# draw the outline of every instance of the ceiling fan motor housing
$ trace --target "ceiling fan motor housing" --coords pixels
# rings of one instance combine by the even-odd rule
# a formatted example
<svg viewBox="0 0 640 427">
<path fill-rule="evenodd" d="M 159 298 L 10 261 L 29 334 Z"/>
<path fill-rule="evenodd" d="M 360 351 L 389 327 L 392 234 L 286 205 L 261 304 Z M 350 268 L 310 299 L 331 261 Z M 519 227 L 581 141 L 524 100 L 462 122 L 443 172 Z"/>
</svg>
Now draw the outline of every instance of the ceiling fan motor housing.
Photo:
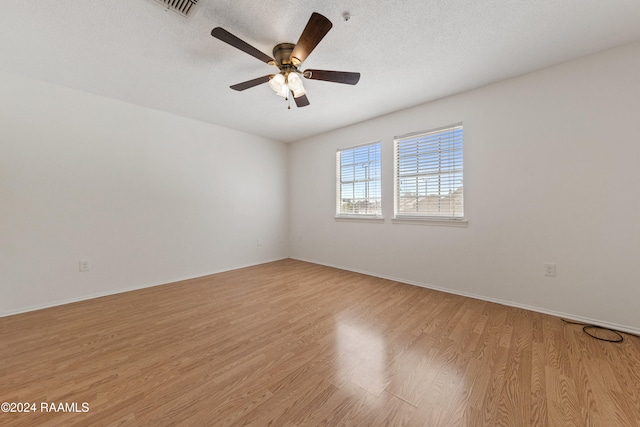
<svg viewBox="0 0 640 427">
<path fill-rule="evenodd" d="M 280 43 L 273 48 L 273 55 L 278 65 L 291 65 L 290 57 L 295 45 L 291 43 Z"/>
</svg>

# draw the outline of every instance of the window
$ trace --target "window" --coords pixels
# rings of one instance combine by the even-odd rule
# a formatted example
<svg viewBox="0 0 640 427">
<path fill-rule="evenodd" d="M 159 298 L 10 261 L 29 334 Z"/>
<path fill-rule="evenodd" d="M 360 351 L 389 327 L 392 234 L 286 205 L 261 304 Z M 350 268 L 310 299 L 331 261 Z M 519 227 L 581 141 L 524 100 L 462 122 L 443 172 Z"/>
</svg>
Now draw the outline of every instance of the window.
<svg viewBox="0 0 640 427">
<path fill-rule="evenodd" d="M 337 215 L 372 216 L 381 216 L 381 144 L 377 142 L 346 149 L 338 150 L 336 155 L 337 167 L 336 211 Z"/>
<path fill-rule="evenodd" d="M 448 127 L 396 137 L 395 142 L 396 179 L 395 194 L 395 218 L 404 219 L 463 220 L 463 127 L 461 123 Z"/>
</svg>

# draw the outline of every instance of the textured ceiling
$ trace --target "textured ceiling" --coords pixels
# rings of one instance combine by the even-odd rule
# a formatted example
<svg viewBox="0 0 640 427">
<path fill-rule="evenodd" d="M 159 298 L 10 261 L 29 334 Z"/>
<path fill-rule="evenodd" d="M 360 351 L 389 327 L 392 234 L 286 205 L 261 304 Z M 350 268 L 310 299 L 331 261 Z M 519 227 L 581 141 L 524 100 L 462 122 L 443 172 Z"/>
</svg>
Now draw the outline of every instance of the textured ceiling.
<svg viewBox="0 0 640 427">
<path fill-rule="evenodd" d="M 156 0 L 68 0 L 46 1 L 3 0 L 0 16 L 0 70 L 33 78 L 167 112 L 289 142 L 450 95 L 640 39 L 640 0 L 415 0 L 395 1 L 333 0 L 310 2 L 274 0 L 200 0 L 191 19 L 166 10 Z M 301 67 L 360 72 L 362 76 L 357 86 L 305 80 L 310 107 L 286 109 L 286 102 L 265 84 L 239 93 L 230 89 L 230 85 L 274 72 L 274 68 L 210 36 L 211 29 L 219 25 L 269 55 L 274 45 L 283 42 L 295 43 L 314 10 L 328 17 L 335 25 Z M 349 21 L 342 19 L 345 12 L 352 14 Z"/>
</svg>

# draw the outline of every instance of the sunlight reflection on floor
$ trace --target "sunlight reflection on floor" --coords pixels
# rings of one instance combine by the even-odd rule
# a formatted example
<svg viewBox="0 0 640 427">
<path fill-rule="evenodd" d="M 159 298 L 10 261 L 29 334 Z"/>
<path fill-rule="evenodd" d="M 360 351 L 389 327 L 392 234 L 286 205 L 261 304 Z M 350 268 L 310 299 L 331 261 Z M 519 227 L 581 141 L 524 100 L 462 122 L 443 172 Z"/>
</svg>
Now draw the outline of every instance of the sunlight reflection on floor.
<svg viewBox="0 0 640 427">
<path fill-rule="evenodd" d="M 336 331 L 336 360 L 340 380 L 352 382 L 377 395 L 387 386 L 388 380 L 385 370 L 386 366 L 386 351 L 384 338 L 371 329 L 352 324 L 343 323 L 338 321 Z"/>
</svg>

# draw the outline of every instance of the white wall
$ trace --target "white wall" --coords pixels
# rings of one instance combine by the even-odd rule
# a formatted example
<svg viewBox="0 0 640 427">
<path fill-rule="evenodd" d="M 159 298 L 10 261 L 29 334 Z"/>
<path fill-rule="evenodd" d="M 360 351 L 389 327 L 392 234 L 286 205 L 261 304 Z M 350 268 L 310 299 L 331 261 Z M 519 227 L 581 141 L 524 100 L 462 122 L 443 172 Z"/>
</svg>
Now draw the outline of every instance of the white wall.
<svg viewBox="0 0 640 427">
<path fill-rule="evenodd" d="M 640 332 L 640 165 L 640 83 L 640 42 L 585 58 L 297 142 L 289 148 L 290 234 L 292 257 L 363 272 L 527 308 L 584 319 L 630 331 Z M 393 136 L 447 125 L 464 122 L 465 154 L 465 212 L 469 228 L 392 224 L 393 208 Z M 383 224 L 335 221 L 335 149 L 381 139 L 383 150 Z M 557 276 L 553 278 L 543 276 L 545 262 L 557 262 Z"/>
<path fill-rule="evenodd" d="M 287 184 L 286 145 L 271 140 L 0 72 L 0 316 L 119 291 L 164 283 L 287 257 Z M 90 259 L 91 271 L 79 273 L 79 259 Z"/>
</svg>

